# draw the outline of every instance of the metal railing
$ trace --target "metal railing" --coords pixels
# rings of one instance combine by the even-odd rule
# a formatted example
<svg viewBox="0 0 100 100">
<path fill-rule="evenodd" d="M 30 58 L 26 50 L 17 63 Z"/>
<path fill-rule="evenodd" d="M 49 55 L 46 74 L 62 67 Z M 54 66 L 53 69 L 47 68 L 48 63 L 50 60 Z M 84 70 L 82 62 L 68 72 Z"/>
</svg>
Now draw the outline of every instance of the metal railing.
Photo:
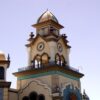
<svg viewBox="0 0 100 100">
<path fill-rule="evenodd" d="M 18 69 L 18 72 L 27 71 L 25 70 L 30 70 L 41 69 L 45 68 L 56 65 L 57 66 L 65 68 L 67 70 L 68 69 L 72 70 L 76 72 L 79 72 L 79 70 L 70 66 L 63 64 L 58 63 L 60 64 L 58 64 L 54 62 L 50 62 L 47 64 L 40 64 L 34 65 L 34 64 L 30 66 L 24 67 Z"/>
</svg>

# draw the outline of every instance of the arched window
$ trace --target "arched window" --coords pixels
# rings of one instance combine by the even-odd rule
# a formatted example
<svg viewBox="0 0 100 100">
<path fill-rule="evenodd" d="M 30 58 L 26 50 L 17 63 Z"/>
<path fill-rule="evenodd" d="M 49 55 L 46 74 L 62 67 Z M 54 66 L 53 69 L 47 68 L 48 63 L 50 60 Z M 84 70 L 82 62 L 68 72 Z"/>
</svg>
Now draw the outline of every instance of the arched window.
<svg viewBox="0 0 100 100">
<path fill-rule="evenodd" d="M 62 66 L 65 65 L 65 60 L 63 55 L 61 55 L 61 64 Z"/>
<path fill-rule="evenodd" d="M 43 53 L 41 58 L 42 60 L 42 64 L 48 64 L 49 60 L 48 54 L 44 53 Z"/>
<path fill-rule="evenodd" d="M 29 97 L 27 96 L 25 96 L 21 99 L 24 100 L 29 100 Z"/>
<path fill-rule="evenodd" d="M 59 65 L 61 63 L 60 60 L 60 56 L 61 55 L 57 54 L 55 56 L 55 63 Z"/>
<path fill-rule="evenodd" d="M 42 94 L 41 93 L 38 97 L 38 100 L 45 100 L 45 96 Z"/>
<path fill-rule="evenodd" d="M 31 92 L 29 95 L 29 100 L 37 100 L 38 96 L 39 95 L 35 92 Z"/>
<path fill-rule="evenodd" d="M 0 67 L 0 79 L 4 79 L 4 68 L 2 67 Z"/>
<path fill-rule="evenodd" d="M 38 60 L 35 60 L 35 68 L 38 68 L 40 63 L 39 62 Z"/>
<path fill-rule="evenodd" d="M 37 68 L 41 67 L 41 56 L 40 55 L 36 55 L 34 59 L 35 63 L 34 62 L 35 68 Z"/>
</svg>

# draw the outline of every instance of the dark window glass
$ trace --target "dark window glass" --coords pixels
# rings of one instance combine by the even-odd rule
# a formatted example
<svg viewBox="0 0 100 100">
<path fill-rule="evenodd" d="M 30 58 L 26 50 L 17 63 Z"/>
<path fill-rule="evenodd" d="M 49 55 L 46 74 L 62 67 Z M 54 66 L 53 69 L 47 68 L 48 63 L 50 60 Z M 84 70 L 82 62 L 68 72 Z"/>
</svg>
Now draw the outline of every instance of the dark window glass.
<svg viewBox="0 0 100 100">
<path fill-rule="evenodd" d="M 0 79 L 4 79 L 4 68 L 2 67 L 0 67 Z"/>
<path fill-rule="evenodd" d="M 38 96 L 38 100 L 45 100 L 45 96 L 41 94 Z"/>
<path fill-rule="evenodd" d="M 22 100 L 29 100 L 28 96 L 24 96 Z"/>
<path fill-rule="evenodd" d="M 29 96 L 29 100 L 37 100 L 37 98 L 38 96 L 36 92 L 31 92 Z"/>
</svg>

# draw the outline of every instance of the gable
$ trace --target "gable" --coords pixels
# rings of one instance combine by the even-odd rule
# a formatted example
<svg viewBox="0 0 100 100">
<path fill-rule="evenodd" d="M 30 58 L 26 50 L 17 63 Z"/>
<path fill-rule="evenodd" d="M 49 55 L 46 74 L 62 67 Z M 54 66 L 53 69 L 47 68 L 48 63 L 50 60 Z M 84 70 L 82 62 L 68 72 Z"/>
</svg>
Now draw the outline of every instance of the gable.
<svg viewBox="0 0 100 100">
<path fill-rule="evenodd" d="M 42 55 L 45 53 L 48 55 L 50 55 L 50 49 L 47 42 L 46 42 L 44 38 L 38 35 L 31 43 L 29 46 L 30 48 L 30 59 L 33 60 L 36 56 L 37 54 L 41 56 Z"/>
</svg>

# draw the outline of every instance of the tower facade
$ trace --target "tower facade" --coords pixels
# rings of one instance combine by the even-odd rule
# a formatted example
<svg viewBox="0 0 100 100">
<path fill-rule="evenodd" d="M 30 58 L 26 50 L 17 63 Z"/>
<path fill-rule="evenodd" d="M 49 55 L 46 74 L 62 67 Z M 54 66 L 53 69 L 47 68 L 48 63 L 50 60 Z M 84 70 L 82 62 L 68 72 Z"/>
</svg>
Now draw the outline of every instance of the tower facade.
<svg viewBox="0 0 100 100">
<path fill-rule="evenodd" d="M 32 25 L 32 27 L 36 28 L 36 33 L 35 37 L 34 35 L 31 31 L 30 38 L 29 37 L 28 42 L 26 45 L 28 53 L 28 66 L 19 69 L 18 72 L 13 73 L 17 78 L 18 100 L 82 100 L 81 87 L 80 78 L 84 76 L 84 75 L 77 70 L 77 69 L 70 67 L 69 60 L 69 54 L 71 46 L 68 45 L 68 42 L 66 34 L 61 34 L 60 31 L 63 27 L 64 28 L 59 22 L 55 16 L 49 11 L 48 10 L 42 14 L 38 19 L 36 24 Z"/>
<path fill-rule="evenodd" d="M 9 90 L 11 83 L 12 82 L 7 82 L 6 79 L 6 73 L 8 67 L 9 69 L 10 60 L 9 55 L 7 59 L 6 58 L 4 53 L 2 52 L 0 52 L 0 100 L 8 100 L 9 98 Z"/>
</svg>

